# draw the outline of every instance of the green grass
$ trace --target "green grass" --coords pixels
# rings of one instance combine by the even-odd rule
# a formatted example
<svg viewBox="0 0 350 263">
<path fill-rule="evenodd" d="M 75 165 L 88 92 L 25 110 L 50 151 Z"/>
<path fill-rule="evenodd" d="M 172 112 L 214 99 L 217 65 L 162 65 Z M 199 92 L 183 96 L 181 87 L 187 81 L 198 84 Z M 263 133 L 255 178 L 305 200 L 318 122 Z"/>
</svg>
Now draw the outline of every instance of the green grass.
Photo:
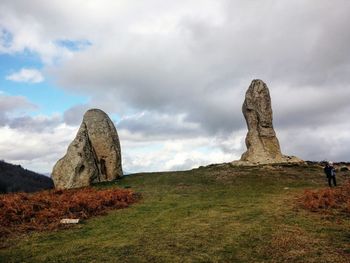
<svg viewBox="0 0 350 263">
<path fill-rule="evenodd" d="M 54 232 L 36 233 L 10 240 L 5 248 L 0 249 L 0 262 L 323 262 L 350 262 L 350 220 L 344 216 L 326 216 L 305 211 L 296 207 L 295 200 L 306 188 L 326 187 L 325 179 L 321 168 L 316 166 L 292 167 L 232 167 L 226 164 L 206 167 L 184 172 L 137 174 L 125 177 L 117 182 L 97 185 L 96 187 L 119 187 L 130 188 L 142 194 L 142 200 L 126 209 L 113 211 L 107 215 L 93 218 L 73 228 Z M 345 173 L 338 175 L 338 180 L 341 184 L 349 175 Z"/>
</svg>

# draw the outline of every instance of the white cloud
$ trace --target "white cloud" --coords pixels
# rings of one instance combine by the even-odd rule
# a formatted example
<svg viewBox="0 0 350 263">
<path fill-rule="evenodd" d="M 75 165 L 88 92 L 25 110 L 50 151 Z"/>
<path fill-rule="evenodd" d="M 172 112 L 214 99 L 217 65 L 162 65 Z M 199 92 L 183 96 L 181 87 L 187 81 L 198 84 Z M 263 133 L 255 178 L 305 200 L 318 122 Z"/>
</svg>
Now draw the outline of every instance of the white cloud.
<svg viewBox="0 0 350 263">
<path fill-rule="evenodd" d="M 214 163 L 228 162 L 239 157 L 241 151 L 240 147 L 233 152 L 224 151 L 217 145 L 228 143 L 227 139 L 223 141 L 207 137 L 201 137 L 189 139 L 173 139 L 171 138 L 158 140 L 145 137 L 141 134 L 135 134 L 131 133 L 127 130 L 119 130 L 119 137 L 121 142 L 123 169 L 126 172 L 130 173 L 146 171 L 159 171 L 182 170 L 189 169 L 203 165 L 207 165 Z M 0 158 L 15 164 L 20 164 L 28 169 L 43 173 L 51 172 L 54 165 L 65 154 L 69 144 L 74 138 L 79 127 L 77 126 L 69 126 L 63 123 L 57 123 L 56 126 L 43 130 L 39 132 L 33 127 L 12 128 L 8 126 L 0 127 Z M 230 140 L 234 146 L 237 140 L 242 141 L 242 137 L 233 136 Z"/>
<path fill-rule="evenodd" d="M 284 154 L 294 154 L 306 159 L 330 158 L 334 159 L 346 159 L 350 152 L 344 145 L 349 145 L 350 134 L 341 131 L 349 130 L 350 100 L 350 55 L 348 51 L 350 18 L 349 13 L 350 1 L 342 0 L 314 2 L 299 0 L 276 4 L 277 1 L 211 0 L 186 0 L 172 1 L 160 0 L 138 1 L 111 0 L 91 1 L 87 4 L 82 1 L 36 1 L 3 0 L 0 4 L 0 53 L 16 54 L 25 51 L 34 52 L 45 63 L 44 67 L 60 88 L 88 96 L 92 99 L 85 105 L 78 105 L 61 114 L 66 124 L 78 125 L 87 107 L 97 107 L 119 116 L 120 133 L 125 171 L 148 171 L 190 168 L 197 165 L 237 159 L 244 150 L 245 123 L 241 111 L 245 91 L 254 77 L 265 80 L 271 91 L 276 131 L 279 136 Z M 24 116 L 11 120 L 6 119 L 12 132 L 30 133 L 46 125 L 55 130 L 59 124 L 58 119 L 48 118 L 37 119 Z M 39 144 L 33 144 L 33 150 L 42 149 L 42 160 L 38 157 L 36 161 L 42 163 L 45 158 L 45 152 Z M 75 51 L 74 44 L 90 43 L 85 49 Z M 0 102 L 0 108 L 13 108 L 12 103 Z M 55 153 L 55 158 L 46 161 L 52 164 L 60 154 Z M 58 138 L 51 137 L 55 144 Z"/>
<path fill-rule="evenodd" d="M 22 96 L 13 96 L 9 95 L 4 92 L 0 92 L 0 115 L 2 114 L 20 110 L 23 109 L 35 109 L 37 106 L 30 102 L 26 97 Z"/>
<path fill-rule="evenodd" d="M 126 130 L 122 130 L 119 135 L 121 142 L 123 161 L 123 169 L 127 172 L 134 172 L 184 170 L 194 168 L 203 165 L 208 165 L 214 163 L 228 162 L 239 157 L 239 155 L 232 152 L 224 152 L 217 146 L 217 142 L 215 140 L 208 137 L 201 137 L 189 139 L 179 139 L 151 140 L 144 139 L 139 141 L 134 139 L 132 135 L 128 134 Z"/>
<path fill-rule="evenodd" d="M 282 150 L 283 151 L 292 155 L 297 155 L 306 160 L 320 161 L 323 160 L 349 161 L 350 151 L 349 147 L 350 141 L 349 131 L 350 129 L 350 124 L 340 117 L 338 120 L 329 122 L 321 127 L 298 127 L 298 129 L 280 129 L 277 134 L 279 137 Z"/>
<path fill-rule="evenodd" d="M 71 127 L 64 124 L 60 124 L 48 131 L 48 130 L 39 133 L 35 131 L 29 131 L 10 128 L 9 126 L 0 127 L 0 151 L 1 155 L 0 159 L 3 159 L 12 163 L 20 164 L 29 169 L 42 173 L 51 172 L 54 163 L 65 154 L 68 145 L 75 135 L 76 131 L 76 127 Z"/>
<path fill-rule="evenodd" d="M 22 68 L 20 71 L 13 73 L 7 76 L 6 77 L 7 80 L 10 80 L 16 82 L 38 83 L 45 81 L 44 80 L 44 78 L 42 74 L 39 70 L 30 68 Z"/>
<path fill-rule="evenodd" d="M 14 116 L 22 115 L 24 111 L 36 109 L 37 107 L 38 106 L 34 104 L 29 101 L 26 97 L 22 96 L 12 96 L 7 94 L 1 91 L 0 96 L 0 127 L 9 124 L 9 123 Z"/>
</svg>

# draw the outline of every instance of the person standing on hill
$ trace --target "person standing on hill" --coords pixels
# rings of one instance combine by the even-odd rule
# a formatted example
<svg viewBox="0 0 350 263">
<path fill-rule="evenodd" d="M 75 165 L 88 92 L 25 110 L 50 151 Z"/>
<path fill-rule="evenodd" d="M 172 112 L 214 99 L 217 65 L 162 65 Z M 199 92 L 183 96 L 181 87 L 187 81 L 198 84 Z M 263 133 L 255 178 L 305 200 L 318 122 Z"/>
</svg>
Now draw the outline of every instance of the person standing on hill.
<svg viewBox="0 0 350 263">
<path fill-rule="evenodd" d="M 324 168 L 324 171 L 327 177 L 328 181 L 329 187 L 332 187 L 332 180 L 335 187 L 336 185 L 336 183 L 335 170 L 333 166 L 333 163 L 332 162 L 328 162 Z"/>
</svg>

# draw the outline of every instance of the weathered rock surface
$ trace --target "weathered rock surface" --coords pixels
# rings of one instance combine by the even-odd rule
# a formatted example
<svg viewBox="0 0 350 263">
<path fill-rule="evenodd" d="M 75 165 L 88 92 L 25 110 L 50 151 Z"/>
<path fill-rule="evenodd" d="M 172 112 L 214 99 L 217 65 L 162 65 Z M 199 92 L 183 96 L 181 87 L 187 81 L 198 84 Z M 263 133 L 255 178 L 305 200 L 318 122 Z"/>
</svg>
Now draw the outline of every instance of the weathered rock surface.
<svg viewBox="0 0 350 263">
<path fill-rule="evenodd" d="M 246 93 L 242 109 L 248 127 L 248 131 L 245 142 L 246 142 L 247 150 L 242 156 L 240 162 L 254 164 L 284 163 L 285 162 L 303 162 L 302 160 L 296 157 L 282 155 L 278 139 L 277 138 L 273 126 L 273 120 L 270 94 L 267 85 L 261 80 L 253 80 Z"/>
<path fill-rule="evenodd" d="M 69 146 L 66 155 L 57 162 L 53 169 L 52 178 L 56 188 L 61 189 L 75 188 L 87 186 L 95 182 L 111 181 L 123 175 L 122 169 L 121 158 L 120 144 L 117 132 L 115 126 L 106 113 L 98 109 L 90 109 L 85 114 L 81 125 L 75 138 Z"/>
</svg>

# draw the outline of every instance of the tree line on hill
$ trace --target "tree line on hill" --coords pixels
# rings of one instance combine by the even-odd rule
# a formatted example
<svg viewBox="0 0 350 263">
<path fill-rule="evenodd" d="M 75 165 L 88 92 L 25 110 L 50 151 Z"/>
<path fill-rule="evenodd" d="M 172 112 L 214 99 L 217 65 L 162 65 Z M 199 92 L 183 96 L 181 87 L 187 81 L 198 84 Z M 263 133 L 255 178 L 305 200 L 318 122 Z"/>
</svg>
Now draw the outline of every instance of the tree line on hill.
<svg viewBox="0 0 350 263">
<path fill-rule="evenodd" d="M 52 179 L 48 177 L 23 168 L 21 165 L 16 165 L 8 163 L 0 159 L 0 193 L 23 192 L 33 192 L 45 189 L 49 189 L 53 188 L 53 183 Z"/>
</svg>

